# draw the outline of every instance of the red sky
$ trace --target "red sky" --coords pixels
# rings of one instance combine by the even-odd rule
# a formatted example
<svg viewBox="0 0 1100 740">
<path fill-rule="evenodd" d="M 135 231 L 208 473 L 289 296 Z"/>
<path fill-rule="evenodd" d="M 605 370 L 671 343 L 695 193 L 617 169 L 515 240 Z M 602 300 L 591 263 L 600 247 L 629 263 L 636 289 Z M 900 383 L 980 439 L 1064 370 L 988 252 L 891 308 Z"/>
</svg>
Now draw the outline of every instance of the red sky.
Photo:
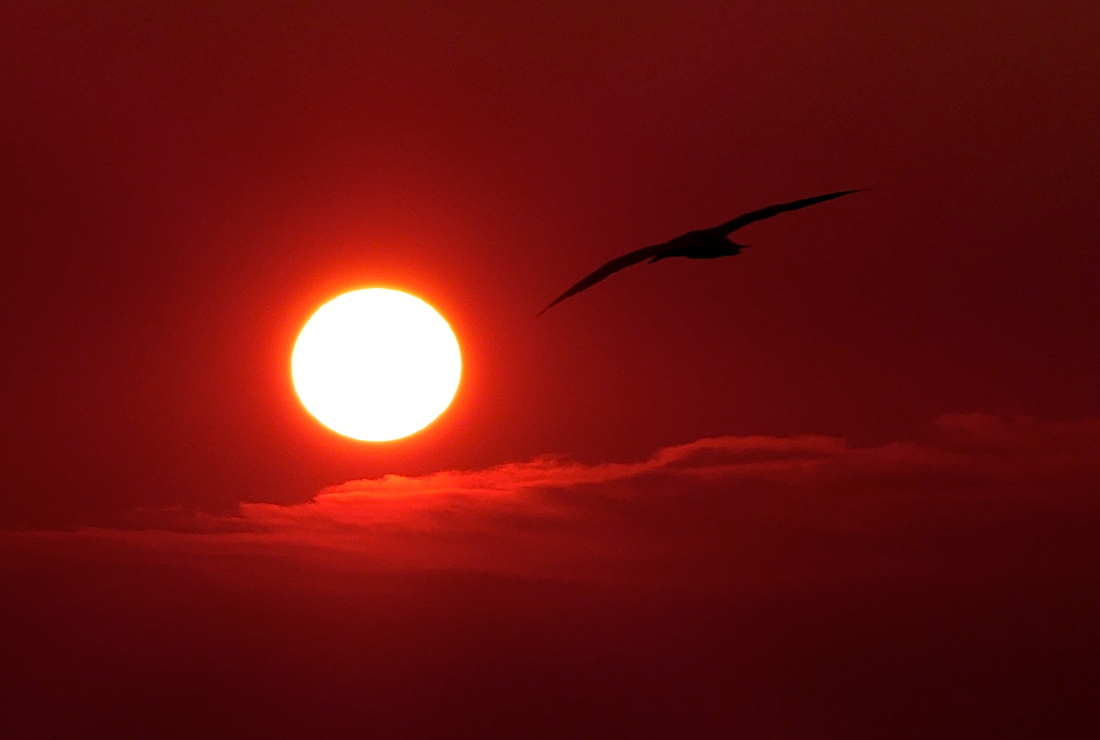
<svg viewBox="0 0 1100 740">
<path fill-rule="evenodd" d="M 1100 60 L 1096 3 L 901 4 L 563 3 L 45 3 L 16 1 L 0 10 L 0 144 L 3 148 L 0 313 L 6 395 L 0 528 L 0 731 L 6 737 L 923 737 L 1096 736 L 1100 654 L 1097 566 L 1100 388 Z M 376 285 L 405 289 L 431 302 L 452 322 L 464 350 L 465 376 L 454 404 L 433 426 L 403 441 L 367 445 L 326 432 L 299 405 L 289 384 L 289 353 L 298 329 L 321 303 L 345 290 Z M 860 186 L 872 190 L 752 226 L 737 235 L 754 248 L 718 262 L 675 260 L 630 269 L 534 319 L 546 302 L 608 258 L 770 203 Z"/>
</svg>

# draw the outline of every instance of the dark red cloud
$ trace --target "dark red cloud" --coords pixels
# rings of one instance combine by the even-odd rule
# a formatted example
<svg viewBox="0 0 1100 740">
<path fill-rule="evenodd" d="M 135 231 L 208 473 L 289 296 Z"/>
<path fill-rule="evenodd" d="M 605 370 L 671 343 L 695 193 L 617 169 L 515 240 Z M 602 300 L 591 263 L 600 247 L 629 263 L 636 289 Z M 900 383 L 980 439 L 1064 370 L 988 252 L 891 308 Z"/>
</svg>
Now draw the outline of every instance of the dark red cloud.
<svg viewBox="0 0 1100 740">
<path fill-rule="evenodd" d="M 1088 737 L 1097 727 L 1100 569 L 1100 421 L 1058 422 L 971 414 L 942 417 L 922 439 L 863 447 L 825 436 L 710 438 L 663 449 L 641 462 L 586 464 L 548 457 L 484 469 L 349 481 L 296 506 L 244 502 L 231 518 L 174 511 L 138 512 L 126 528 L 4 534 L 4 555 L 7 695 L 14 703 L 0 724 L 21 737 L 136 736 L 173 727 L 181 737 L 407 736 L 614 737 L 1021 737 L 1053 732 L 1061 737 Z"/>
<path fill-rule="evenodd" d="M 1003 524 L 1024 510 L 1055 511 L 1090 505 L 1090 491 L 1100 469 L 1100 421 L 1065 423 L 975 414 L 940 417 L 922 440 L 853 448 L 842 439 L 817 435 L 717 437 L 666 448 L 640 462 L 584 464 L 550 456 L 473 471 L 444 471 L 413 477 L 390 475 L 332 486 L 302 505 L 242 503 L 237 516 L 216 517 L 173 510 L 136 513 L 134 526 L 223 535 L 228 541 L 294 543 L 362 557 L 377 567 L 466 569 L 534 576 L 604 577 L 606 567 L 690 558 L 699 567 L 751 550 L 800 551 L 829 539 L 854 539 L 942 523 L 946 531 L 977 519 Z M 843 563 L 860 571 L 880 555 L 872 553 L 863 565 Z M 766 541 L 758 541 L 757 532 L 768 530 Z"/>
</svg>

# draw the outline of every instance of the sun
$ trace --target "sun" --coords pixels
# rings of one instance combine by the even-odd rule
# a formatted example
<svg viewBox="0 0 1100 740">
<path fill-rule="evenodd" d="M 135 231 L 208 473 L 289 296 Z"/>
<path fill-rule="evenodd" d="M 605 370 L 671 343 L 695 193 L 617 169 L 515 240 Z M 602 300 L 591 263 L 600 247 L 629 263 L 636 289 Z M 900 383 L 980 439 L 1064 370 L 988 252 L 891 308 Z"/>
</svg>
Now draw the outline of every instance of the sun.
<svg viewBox="0 0 1100 740">
<path fill-rule="evenodd" d="M 302 328 L 292 352 L 291 371 L 294 387 L 304 407 L 324 425 L 343 435 L 363 441 L 386 441 L 405 437 L 427 426 L 449 406 L 458 388 L 461 374 L 461 355 L 457 339 L 446 320 L 429 304 L 407 293 L 389 289 L 369 288 L 343 294 L 320 307 Z"/>
</svg>

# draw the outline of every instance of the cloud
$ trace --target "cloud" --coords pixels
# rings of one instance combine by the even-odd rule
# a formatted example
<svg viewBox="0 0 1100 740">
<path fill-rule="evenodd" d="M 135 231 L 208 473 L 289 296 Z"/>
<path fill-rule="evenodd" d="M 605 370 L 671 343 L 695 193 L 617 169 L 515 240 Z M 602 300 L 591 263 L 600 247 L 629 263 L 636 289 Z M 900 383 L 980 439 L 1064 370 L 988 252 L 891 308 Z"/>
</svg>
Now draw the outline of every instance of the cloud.
<svg viewBox="0 0 1100 740">
<path fill-rule="evenodd" d="M 1008 557 L 1018 569 L 1036 572 L 1048 567 L 1078 542 L 1061 534 L 1100 525 L 1100 420 L 1066 422 L 973 413 L 939 417 L 918 439 L 858 447 L 839 438 L 816 435 L 714 437 L 663 448 L 641 462 L 587 464 L 551 455 L 482 469 L 353 480 L 323 490 L 306 503 L 287 505 L 243 501 L 235 515 L 223 517 L 176 507 L 135 511 L 126 527 L 85 529 L 49 537 L 134 546 L 153 552 L 202 557 L 271 556 L 348 570 L 454 570 L 519 576 L 723 589 L 765 584 L 796 589 L 807 581 L 924 572 L 950 566 L 958 570 L 995 568 L 994 559 Z M 1028 562 L 1012 556 L 1013 549 L 1031 548 Z"/>
<path fill-rule="evenodd" d="M 118 532 L 111 536 L 156 538 L 171 531 L 176 546 L 260 546 L 323 551 L 354 568 L 461 569 L 532 576 L 607 579 L 685 580 L 760 581 L 921 568 L 967 552 L 967 539 L 981 537 L 1000 547 L 1038 517 L 1094 517 L 1100 470 L 1100 420 L 1061 422 L 973 413 L 941 417 L 918 439 L 857 448 L 839 438 L 816 435 L 716 437 L 664 448 L 641 462 L 587 464 L 550 456 L 483 469 L 355 480 L 328 488 L 301 505 L 242 502 L 237 516 L 221 517 L 180 510 L 145 511 L 138 514 L 136 532 Z M 965 562 L 982 559 L 971 552 Z"/>
</svg>

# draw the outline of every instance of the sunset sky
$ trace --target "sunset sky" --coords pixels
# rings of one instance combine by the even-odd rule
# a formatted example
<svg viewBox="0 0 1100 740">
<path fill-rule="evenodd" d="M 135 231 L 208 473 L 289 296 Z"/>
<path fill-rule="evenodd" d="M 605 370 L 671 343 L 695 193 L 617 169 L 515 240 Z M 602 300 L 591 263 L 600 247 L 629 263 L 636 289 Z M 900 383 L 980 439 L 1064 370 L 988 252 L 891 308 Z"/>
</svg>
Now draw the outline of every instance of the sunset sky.
<svg viewBox="0 0 1100 740">
<path fill-rule="evenodd" d="M 1100 14 L 1095 1 L 967 3 L 657 2 L 12 2 L 0 7 L 1 327 L 5 395 L 0 513 L 0 736 L 15 738 L 856 738 L 1097 737 L 1100 718 Z M 462 348 L 463 379 L 451 407 L 423 432 L 389 443 L 362 443 L 327 430 L 301 406 L 290 380 L 290 356 L 298 331 L 326 300 L 365 286 L 396 288 L 423 298 L 448 319 Z M 735 235 L 753 248 L 721 261 L 673 260 L 633 267 L 534 318 L 551 299 L 608 259 L 768 204 L 857 187 L 865 191 L 749 226 Z"/>
</svg>

